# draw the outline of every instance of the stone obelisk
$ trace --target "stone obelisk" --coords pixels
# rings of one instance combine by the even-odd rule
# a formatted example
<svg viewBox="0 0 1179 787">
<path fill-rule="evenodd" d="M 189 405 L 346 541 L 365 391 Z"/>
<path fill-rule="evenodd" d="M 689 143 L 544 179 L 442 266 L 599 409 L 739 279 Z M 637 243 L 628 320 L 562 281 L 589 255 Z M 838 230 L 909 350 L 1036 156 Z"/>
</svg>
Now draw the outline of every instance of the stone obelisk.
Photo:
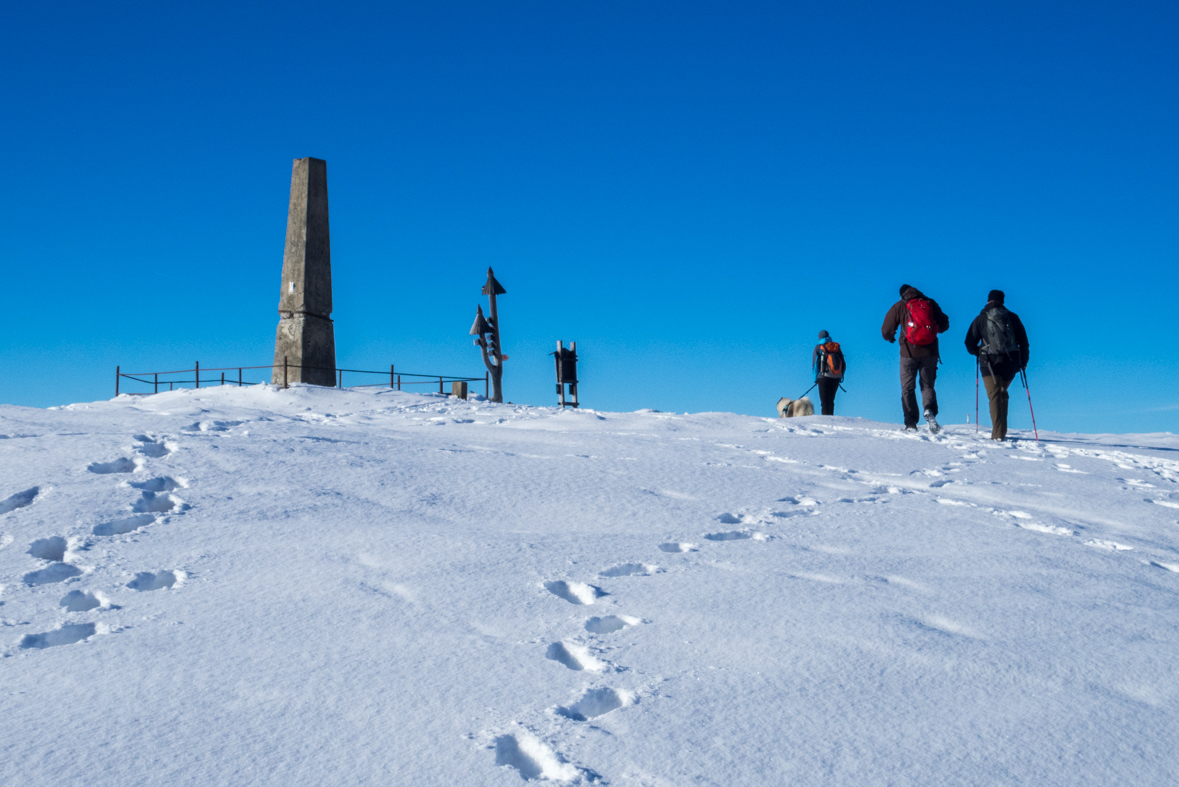
<svg viewBox="0 0 1179 787">
<path fill-rule="evenodd" d="M 280 319 L 277 329 L 274 368 L 271 381 L 278 385 L 284 383 L 284 357 L 286 365 L 286 381 L 331 386 L 336 384 L 332 297 L 326 161 L 314 158 L 294 159 L 279 308 Z"/>
</svg>

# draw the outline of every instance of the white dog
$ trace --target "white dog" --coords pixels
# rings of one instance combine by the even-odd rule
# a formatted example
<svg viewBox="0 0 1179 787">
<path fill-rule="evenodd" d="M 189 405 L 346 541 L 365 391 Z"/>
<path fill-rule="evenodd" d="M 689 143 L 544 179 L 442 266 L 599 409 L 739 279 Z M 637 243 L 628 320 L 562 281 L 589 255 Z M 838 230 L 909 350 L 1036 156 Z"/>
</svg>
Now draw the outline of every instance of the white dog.
<svg viewBox="0 0 1179 787">
<path fill-rule="evenodd" d="M 784 397 L 780 399 L 777 405 L 777 410 L 780 418 L 783 418 L 814 415 L 814 409 L 813 404 L 809 398 L 805 396 L 797 400 L 792 400 Z"/>
</svg>

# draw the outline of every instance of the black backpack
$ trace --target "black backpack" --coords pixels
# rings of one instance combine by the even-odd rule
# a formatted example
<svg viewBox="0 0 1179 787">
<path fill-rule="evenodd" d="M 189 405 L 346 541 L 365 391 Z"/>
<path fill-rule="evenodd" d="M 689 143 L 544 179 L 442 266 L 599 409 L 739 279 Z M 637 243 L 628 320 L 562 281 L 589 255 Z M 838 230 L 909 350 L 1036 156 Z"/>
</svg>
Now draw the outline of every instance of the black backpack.
<svg viewBox="0 0 1179 787">
<path fill-rule="evenodd" d="M 1003 306 L 993 306 L 986 309 L 983 314 L 986 319 L 984 325 L 982 344 L 979 349 L 980 354 L 992 357 L 1018 357 L 1020 350 L 1011 313 Z"/>
</svg>

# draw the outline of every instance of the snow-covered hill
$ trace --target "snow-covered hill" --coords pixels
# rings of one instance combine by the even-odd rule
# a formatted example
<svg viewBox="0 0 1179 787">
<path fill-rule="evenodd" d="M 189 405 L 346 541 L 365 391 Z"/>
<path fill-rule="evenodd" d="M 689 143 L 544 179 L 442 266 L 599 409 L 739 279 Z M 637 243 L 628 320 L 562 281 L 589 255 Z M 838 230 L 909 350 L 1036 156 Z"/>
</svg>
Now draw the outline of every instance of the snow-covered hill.
<svg viewBox="0 0 1179 787">
<path fill-rule="evenodd" d="M 1179 437 L 1040 434 L 1043 441 L 996 444 L 962 426 L 933 437 L 848 418 L 763 419 L 723 414 L 565 412 L 393 392 L 263 387 L 185 391 L 44 410 L 0 406 L 0 783 L 8 785 L 511 785 L 529 779 L 625 785 L 1089 785 L 1175 783 L 1179 769 Z"/>
</svg>

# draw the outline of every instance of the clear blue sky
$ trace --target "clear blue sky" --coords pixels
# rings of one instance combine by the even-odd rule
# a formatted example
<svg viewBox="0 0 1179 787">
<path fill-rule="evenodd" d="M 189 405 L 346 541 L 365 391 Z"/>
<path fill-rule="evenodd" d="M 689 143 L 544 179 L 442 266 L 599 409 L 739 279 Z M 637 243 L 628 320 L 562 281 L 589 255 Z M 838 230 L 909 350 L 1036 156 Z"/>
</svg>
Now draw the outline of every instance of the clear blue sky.
<svg viewBox="0 0 1179 787">
<path fill-rule="evenodd" d="M 0 193 L 0 267 L 3 271 L 0 402 L 41 406 L 111 397 L 116 363 L 132 371 L 271 362 L 292 158 L 314 156 L 328 160 L 337 356 L 348 367 L 482 375 L 482 362 L 467 336 L 489 264 L 509 291 L 501 300 L 507 400 L 535 404 L 554 403 L 551 351 L 557 339 L 577 340 L 582 356 L 582 400 L 598 409 L 724 410 L 771 416 L 777 398 L 807 389 L 815 334 L 825 328 L 846 347 L 850 370 L 837 412 L 899 422 L 897 348 L 880 339 L 879 325 L 903 281 L 922 288 L 950 314 L 939 384 L 943 423 L 963 422 L 974 409 L 974 366 L 961 341 L 991 287 L 1003 288 L 1032 336 L 1030 378 L 1040 427 L 1070 431 L 1175 431 L 1179 423 L 1179 273 L 1179 4 L 1172 2 L 457 2 L 390 3 L 9 3 L 0 12 L 0 141 L 6 154 Z M 1029 426 L 1022 389 L 1015 390 L 1013 426 Z"/>
</svg>

